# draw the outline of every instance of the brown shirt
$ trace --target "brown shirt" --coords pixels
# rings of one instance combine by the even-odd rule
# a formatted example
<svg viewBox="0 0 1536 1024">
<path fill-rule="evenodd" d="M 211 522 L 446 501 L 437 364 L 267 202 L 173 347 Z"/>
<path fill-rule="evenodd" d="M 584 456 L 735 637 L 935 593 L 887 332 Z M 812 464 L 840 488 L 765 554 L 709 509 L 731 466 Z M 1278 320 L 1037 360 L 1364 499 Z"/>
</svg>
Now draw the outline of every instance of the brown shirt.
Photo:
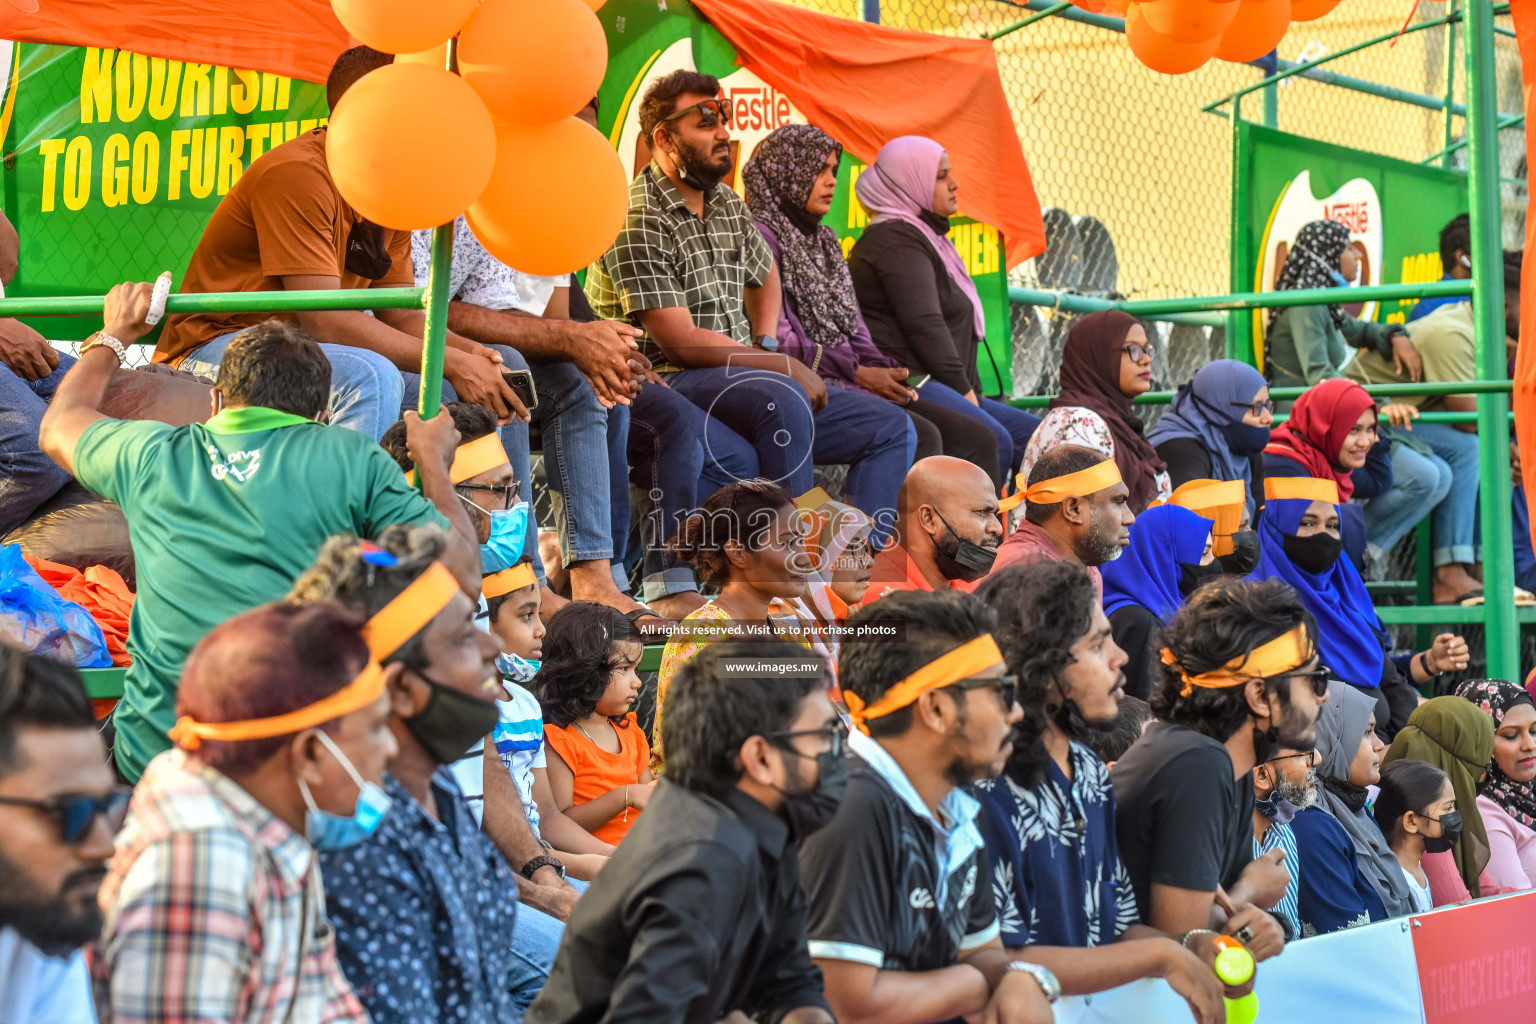
<svg viewBox="0 0 1536 1024">
<path fill-rule="evenodd" d="M 370 281 L 344 269 L 349 234 L 360 217 L 341 197 L 330 176 L 325 157 L 326 129 L 319 128 L 281 145 L 259 158 L 222 199 L 205 228 L 179 290 L 184 293 L 279 291 L 283 288 L 280 278 L 287 275 L 339 276 L 341 289 L 414 285 L 409 231 L 387 230 L 386 245 L 392 262 L 382 280 Z M 189 351 L 219 337 L 273 317 L 292 320 L 293 314 L 244 313 L 168 316 L 152 361 L 178 363 Z"/>
</svg>

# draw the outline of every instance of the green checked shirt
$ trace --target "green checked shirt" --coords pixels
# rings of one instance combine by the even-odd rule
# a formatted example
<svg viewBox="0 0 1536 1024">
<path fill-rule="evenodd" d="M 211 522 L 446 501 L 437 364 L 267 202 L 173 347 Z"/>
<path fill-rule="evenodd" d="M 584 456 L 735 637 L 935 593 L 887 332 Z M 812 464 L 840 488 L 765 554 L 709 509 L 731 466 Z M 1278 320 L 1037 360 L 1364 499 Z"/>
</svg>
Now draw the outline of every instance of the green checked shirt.
<svg viewBox="0 0 1536 1024">
<path fill-rule="evenodd" d="M 773 269 L 773 257 L 743 200 L 730 187 L 719 183 L 706 196 L 703 220 L 694 214 L 658 165 L 653 162 L 632 181 L 627 221 L 612 248 L 589 268 L 584 290 L 596 314 L 607 319 L 626 319 L 638 326 L 639 311 L 678 307 L 689 308 L 695 325 L 750 345 L 751 329 L 744 302 L 744 287 L 761 287 Z M 644 340 L 641 348 L 659 373 L 676 372 L 684 368 L 670 362 L 651 340 Z"/>
</svg>

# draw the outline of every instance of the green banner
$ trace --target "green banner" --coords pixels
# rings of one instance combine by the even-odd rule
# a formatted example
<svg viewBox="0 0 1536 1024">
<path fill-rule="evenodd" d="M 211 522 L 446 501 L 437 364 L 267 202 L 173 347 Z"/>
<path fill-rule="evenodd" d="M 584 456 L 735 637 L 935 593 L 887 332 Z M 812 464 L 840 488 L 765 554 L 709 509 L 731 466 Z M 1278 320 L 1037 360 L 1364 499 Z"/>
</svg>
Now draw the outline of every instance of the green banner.
<svg viewBox="0 0 1536 1024">
<path fill-rule="evenodd" d="M 1273 290 L 1281 266 L 1301 227 L 1312 220 L 1331 219 L 1347 225 L 1361 267 L 1357 285 L 1432 282 L 1443 276 L 1438 249 L 1439 230 L 1451 219 L 1469 208 L 1466 174 L 1412 163 L 1298 136 L 1246 122 L 1241 124 L 1234 181 L 1238 192 L 1233 229 L 1235 292 Z M 1238 317 L 1240 324 L 1228 346 L 1233 357 L 1258 361 L 1268 310 L 1255 310 L 1251 317 Z M 1346 304 L 1346 310 L 1359 318 L 1402 323 L 1417 300 Z"/>
<path fill-rule="evenodd" d="M 766 135 L 783 125 L 807 120 L 782 94 L 736 63 L 736 51 L 693 5 L 681 0 L 658 5 L 650 0 L 610 0 L 598 12 L 607 33 L 610 57 L 601 93 L 600 124 L 632 174 L 650 157 L 638 130 L 638 106 L 649 82 L 682 67 L 719 77 L 723 93 L 732 100 L 736 115 L 731 128 L 735 171 L 730 183 L 739 187 L 738 171 Z M 997 228 L 957 216 L 949 233 L 967 264 L 982 299 L 987 325 L 987 337 L 977 356 L 984 394 L 1011 395 L 1011 317 L 1001 238 Z M 850 200 L 853 183 L 864 164 L 846 153 L 840 169 L 838 190 L 827 220 L 849 250 L 865 226 L 863 208 Z"/>
<path fill-rule="evenodd" d="M 12 296 L 103 294 L 122 280 L 150 280 L 169 269 L 179 283 L 212 210 L 253 160 L 272 147 L 326 122 L 328 113 L 323 86 L 271 74 L 148 57 L 126 51 L 0 42 L 6 79 L 0 101 L 0 125 L 5 171 L 0 200 L 20 239 L 19 273 L 5 291 Z M 38 318 L 28 322 L 52 339 L 81 339 L 101 326 L 97 318 Z"/>
</svg>

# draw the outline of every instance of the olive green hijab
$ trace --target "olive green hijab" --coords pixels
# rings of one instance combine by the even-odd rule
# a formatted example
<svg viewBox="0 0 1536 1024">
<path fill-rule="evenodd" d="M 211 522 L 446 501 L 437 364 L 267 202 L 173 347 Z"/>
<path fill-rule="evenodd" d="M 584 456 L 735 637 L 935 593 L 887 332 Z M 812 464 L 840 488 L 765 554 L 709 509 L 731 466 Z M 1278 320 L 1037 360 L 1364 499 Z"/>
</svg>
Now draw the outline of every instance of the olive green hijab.
<svg viewBox="0 0 1536 1024">
<path fill-rule="evenodd" d="M 1479 896 L 1479 878 L 1490 857 L 1486 830 L 1477 807 L 1478 785 L 1492 757 L 1495 732 L 1491 718 L 1467 700 L 1456 696 L 1442 696 L 1427 701 L 1415 710 L 1384 756 L 1383 765 L 1406 757 L 1425 761 L 1441 769 L 1450 779 L 1463 824 L 1462 836 L 1453 850 L 1458 869 L 1471 897 Z"/>
</svg>

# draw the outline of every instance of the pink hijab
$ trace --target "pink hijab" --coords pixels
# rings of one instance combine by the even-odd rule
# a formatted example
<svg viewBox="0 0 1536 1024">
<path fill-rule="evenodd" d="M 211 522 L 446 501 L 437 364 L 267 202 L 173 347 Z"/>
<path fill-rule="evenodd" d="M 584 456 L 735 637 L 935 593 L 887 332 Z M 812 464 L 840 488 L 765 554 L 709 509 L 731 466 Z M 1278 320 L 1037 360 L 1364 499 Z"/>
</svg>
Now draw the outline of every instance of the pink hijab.
<svg viewBox="0 0 1536 1024">
<path fill-rule="evenodd" d="M 932 199 L 940 161 L 946 150 L 938 143 L 923 136 L 903 136 L 888 143 L 881 149 L 874 164 L 861 173 L 855 184 L 856 197 L 873 216 L 872 223 L 898 220 L 914 225 L 937 251 L 955 285 L 970 299 L 974 308 L 974 325 L 978 341 L 985 338 L 985 318 L 977 290 L 960 255 L 945 233 L 936 230 L 921 214 L 933 216 Z"/>
</svg>

